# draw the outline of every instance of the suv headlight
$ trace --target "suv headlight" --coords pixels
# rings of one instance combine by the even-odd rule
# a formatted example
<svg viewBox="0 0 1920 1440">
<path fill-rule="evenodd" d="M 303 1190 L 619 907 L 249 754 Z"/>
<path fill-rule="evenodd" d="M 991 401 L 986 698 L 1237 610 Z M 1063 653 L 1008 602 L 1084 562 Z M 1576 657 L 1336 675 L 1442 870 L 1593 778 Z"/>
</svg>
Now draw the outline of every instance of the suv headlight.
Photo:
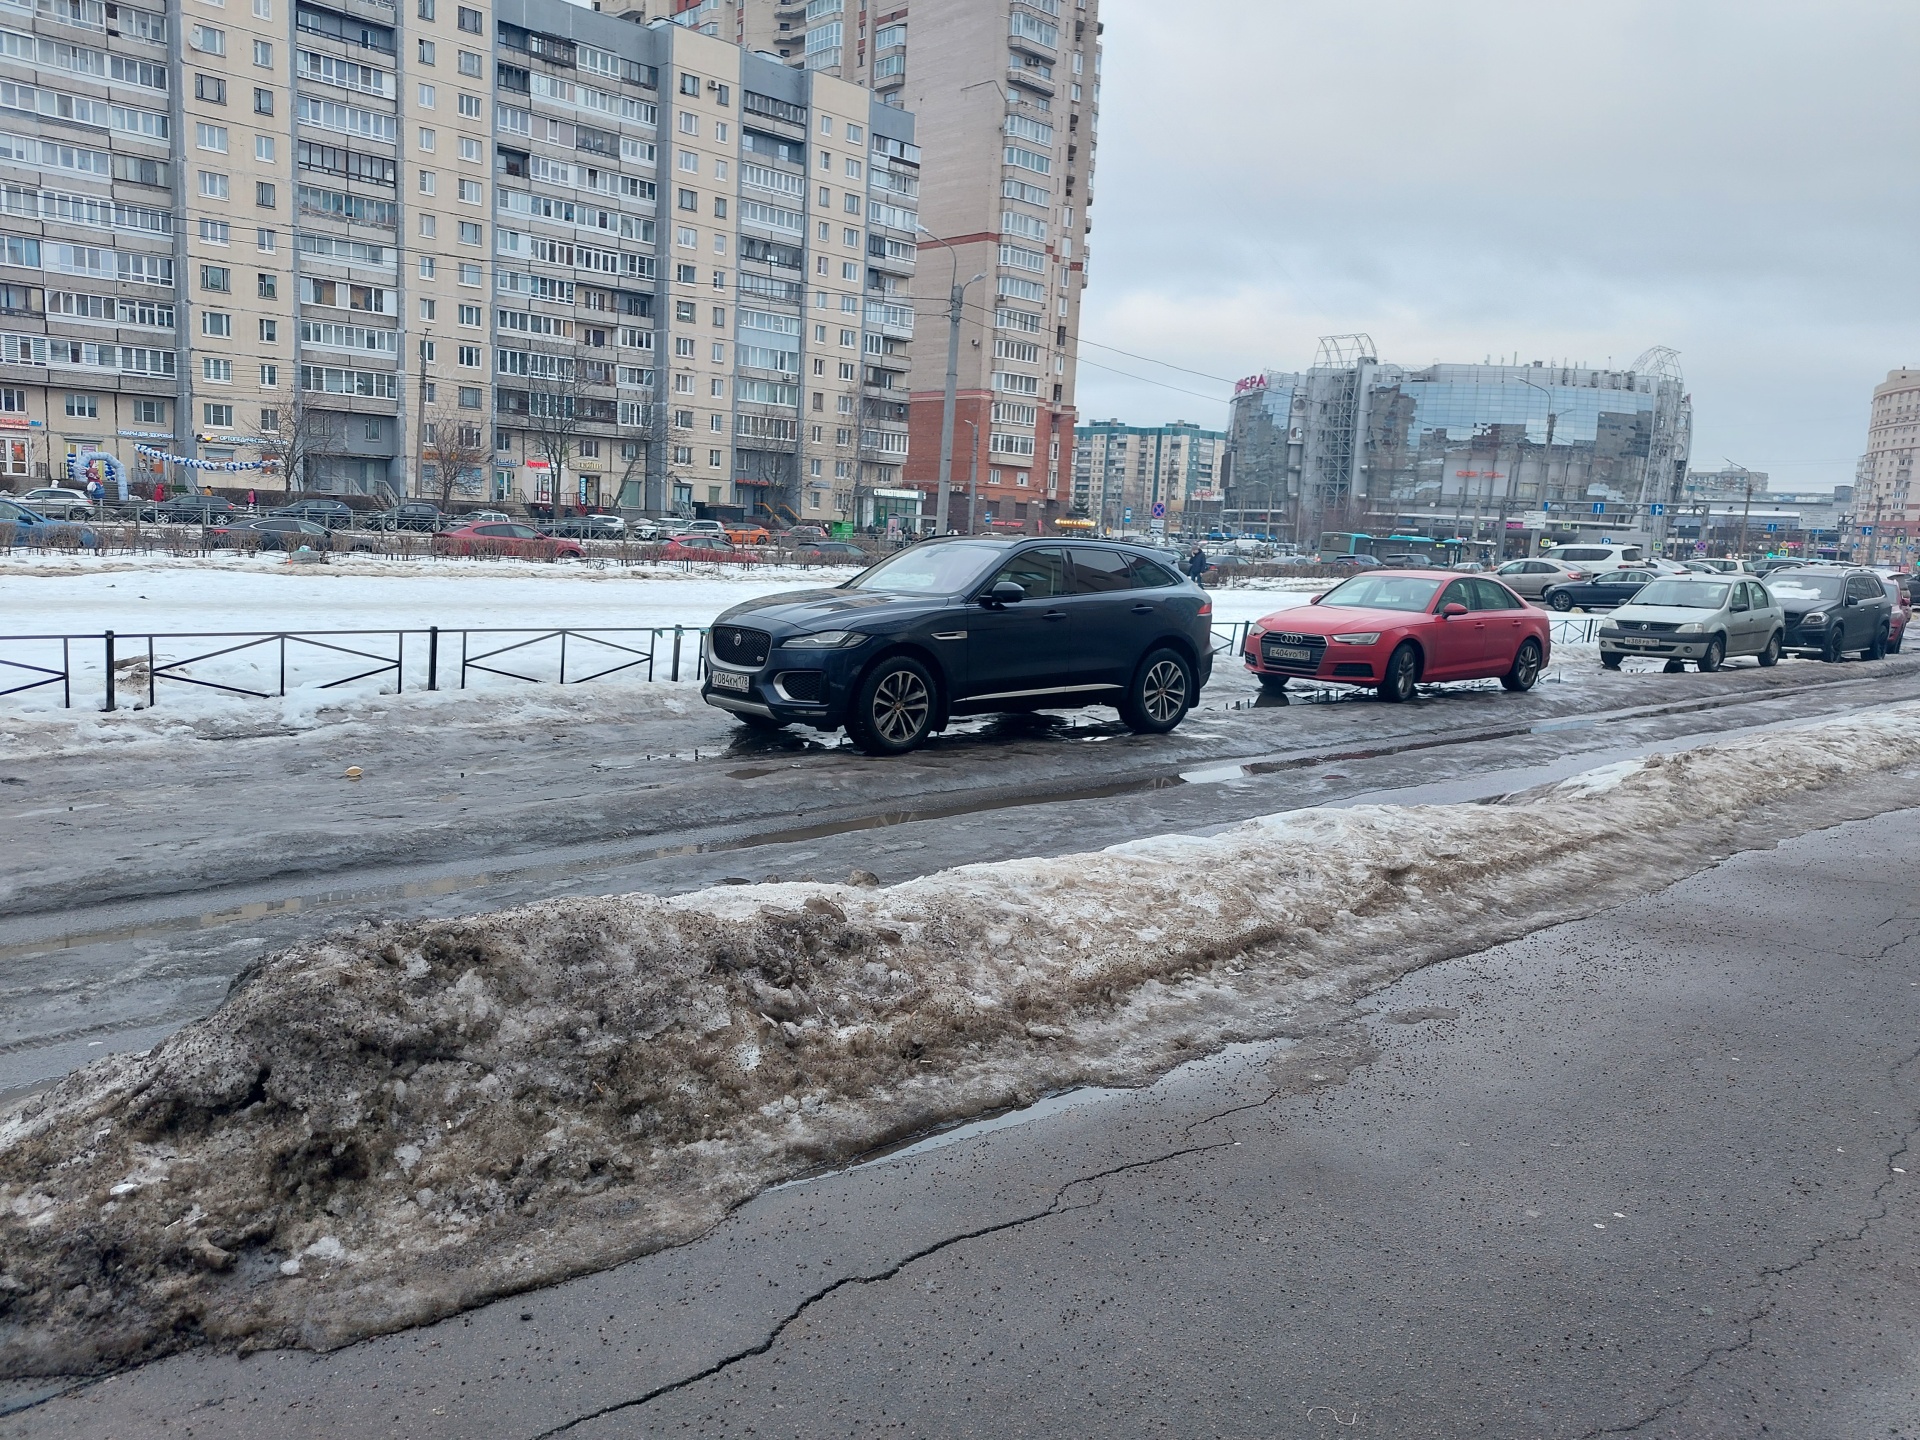
<svg viewBox="0 0 1920 1440">
<path fill-rule="evenodd" d="M 1330 637 L 1334 643 L 1361 646 L 1368 646 L 1377 643 L 1380 637 L 1380 632 L 1356 632 L 1344 634 L 1336 634 Z"/>
<path fill-rule="evenodd" d="M 839 630 L 832 630 L 787 638 L 783 643 L 787 648 L 848 648 L 862 642 L 867 638 L 864 634 Z"/>
<path fill-rule="evenodd" d="M 1800 622 L 1802 626 L 1820 626 L 1825 624 L 1827 619 L 1826 613 L 1821 611 L 1814 611 L 1803 615 Z"/>
</svg>

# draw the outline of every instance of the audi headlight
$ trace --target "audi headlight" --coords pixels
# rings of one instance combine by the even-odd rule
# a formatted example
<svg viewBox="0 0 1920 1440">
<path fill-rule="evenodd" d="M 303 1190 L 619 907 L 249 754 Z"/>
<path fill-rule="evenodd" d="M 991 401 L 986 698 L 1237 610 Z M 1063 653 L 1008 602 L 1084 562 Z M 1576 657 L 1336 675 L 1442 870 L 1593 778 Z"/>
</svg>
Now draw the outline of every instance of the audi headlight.
<svg viewBox="0 0 1920 1440">
<path fill-rule="evenodd" d="M 1267 632 L 1265 627 L 1257 622 L 1250 625 L 1247 634 L 1248 643 L 1259 640 Z"/>
<path fill-rule="evenodd" d="M 831 630 L 788 638 L 782 643 L 789 648 L 849 648 L 862 642 L 867 638 L 864 634 L 839 630 Z"/>
<path fill-rule="evenodd" d="M 1825 624 L 1828 618 L 1824 612 L 1816 611 L 1805 614 L 1800 621 L 1802 626 L 1820 626 Z"/>
<path fill-rule="evenodd" d="M 1339 634 L 1334 635 L 1330 638 L 1335 643 L 1360 646 L 1369 646 L 1377 643 L 1380 637 L 1379 632 L 1355 632 L 1357 633 Z"/>
</svg>

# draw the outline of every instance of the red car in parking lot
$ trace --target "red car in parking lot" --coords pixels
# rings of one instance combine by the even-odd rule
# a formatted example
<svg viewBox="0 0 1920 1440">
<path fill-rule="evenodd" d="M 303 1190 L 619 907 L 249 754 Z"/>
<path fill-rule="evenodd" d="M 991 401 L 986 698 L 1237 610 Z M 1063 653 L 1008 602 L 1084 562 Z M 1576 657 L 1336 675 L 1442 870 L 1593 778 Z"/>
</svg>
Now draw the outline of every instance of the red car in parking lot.
<svg viewBox="0 0 1920 1440">
<path fill-rule="evenodd" d="M 723 537 L 702 532 L 694 532 L 679 535 L 665 547 L 663 558 L 669 560 L 725 561 L 740 558 L 740 550 Z"/>
<path fill-rule="evenodd" d="M 461 526 L 437 532 L 432 539 L 435 553 L 455 556 L 492 555 L 549 560 L 584 558 L 584 551 L 578 543 L 570 539 L 544 536 L 532 526 L 507 522 L 489 522 Z"/>
<path fill-rule="evenodd" d="M 1279 691 L 1292 677 L 1377 688 L 1382 701 L 1411 700 L 1417 683 L 1498 677 L 1509 691 L 1530 690 L 1550 657 L 1550 618 L 1493 578 L 1407 570 L 1378 570 L 1348 579 L 1306 605 L 1274 613 L 1251 625 L 1244 648 L 1244 662 L 1268 692 Z"/>
</svg>

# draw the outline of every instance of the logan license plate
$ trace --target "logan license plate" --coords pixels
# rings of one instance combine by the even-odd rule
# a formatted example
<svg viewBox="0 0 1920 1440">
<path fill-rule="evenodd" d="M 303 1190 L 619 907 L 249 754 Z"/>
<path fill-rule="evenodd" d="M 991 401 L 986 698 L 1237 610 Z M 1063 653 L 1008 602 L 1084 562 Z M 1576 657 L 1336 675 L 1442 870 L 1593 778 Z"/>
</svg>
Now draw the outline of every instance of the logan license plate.
<svg viewBox="0 0 1920 1440">
<path fill-rule="evenodd" d="M 1274 645 L 1267 647 L 1266 656 L 1269 660 L 1287 661 L 1304 663 L 1313 661 L 1313 651 L 1303 647 Z"/>
<path fill-rule="evenodd" d="M 711 672 L 714 688 L 744 693 L 750 689 L 750 679 L 748 675 L 725 671 L 716 670 Z"/>
</svg>

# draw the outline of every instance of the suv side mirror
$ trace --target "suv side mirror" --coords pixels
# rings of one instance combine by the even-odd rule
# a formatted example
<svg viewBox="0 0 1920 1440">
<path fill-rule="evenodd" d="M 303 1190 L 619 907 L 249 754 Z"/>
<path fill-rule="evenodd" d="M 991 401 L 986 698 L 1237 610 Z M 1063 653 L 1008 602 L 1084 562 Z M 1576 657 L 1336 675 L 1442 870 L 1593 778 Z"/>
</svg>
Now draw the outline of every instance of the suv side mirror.
<svg viewBox="0 0 1920 1440">
<path fill-rule="evenodd" d="M 982 599 L 986 603 L 996 607 L 1020 603 L 1025 599 L 1025 590 L 1019 583 L 1008 580 L 1003 580 L 996 583 Z"/>
</svg>

